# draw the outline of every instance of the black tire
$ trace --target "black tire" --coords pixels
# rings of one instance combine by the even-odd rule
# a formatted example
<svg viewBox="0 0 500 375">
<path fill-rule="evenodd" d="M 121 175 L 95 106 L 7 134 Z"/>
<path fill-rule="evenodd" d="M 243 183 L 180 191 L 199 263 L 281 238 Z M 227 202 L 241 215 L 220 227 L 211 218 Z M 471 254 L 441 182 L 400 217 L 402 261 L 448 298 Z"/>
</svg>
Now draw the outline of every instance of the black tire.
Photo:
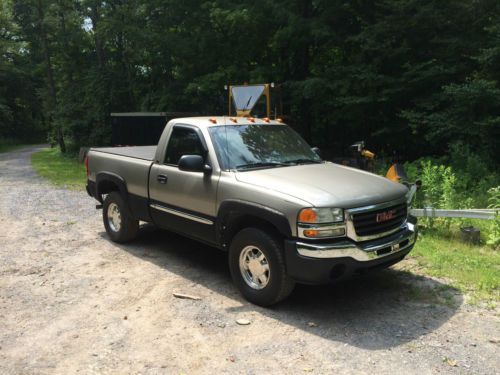
<svg viewBox="0 0 500 375">
<path fill-rule="evenodd" d="M 117 192 L 110 192 L 104 201 L 103 208 L 103 220 L 106 231 L 111 240 L 115 242 L 122 243 L 130 241 L 136 237 L 139 229 L 139 221 L 132 216 L 121 195 Z M 114 224 L 110 223 L 109 208 L 112 205 L 117 208 L 120 216 L 120 225 L 115 227 Z"/>
<path fill-rule="evenodd" d="M 262 230 L 255 228 L 246 228 L 236 234 L 231 243 L 229 254 L 229 266 L 233 281 L 236 286 L 244 297 L 249 301 L 257 305 L 264 306 L 269 306 L 278 303 L 290 295 L 296 283 L 287 275 L 286 271 L 282 245 L 277 239 Z M 245 271 L 241 271 L 240 266 L 240 257 L 245 258 L 242 253 L 250 247 L 254 247 L 261 251 L 266 259 L 269 270 L 267 284 L 260 289 L 257 289 L 249 285 L 244 276 Z"/>
</svg>

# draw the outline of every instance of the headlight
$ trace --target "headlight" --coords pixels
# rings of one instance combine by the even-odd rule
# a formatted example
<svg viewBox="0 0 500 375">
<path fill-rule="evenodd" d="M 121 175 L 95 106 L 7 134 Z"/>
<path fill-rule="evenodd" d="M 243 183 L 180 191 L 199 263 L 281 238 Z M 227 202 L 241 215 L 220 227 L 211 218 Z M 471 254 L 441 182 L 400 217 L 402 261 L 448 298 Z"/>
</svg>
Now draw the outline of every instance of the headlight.
<svg viewBox="0 0 500 375">
<path fill-rule="evenodd" d="M 336 223 L 344 221 L 344 216 L 343 209 L 339 208 L 306 208 L 301 210 L 298 216 L 298 222 L 301 223 L 311 224 L 315 224 Z"/>
<path fill-rule="evenodd" d="M 300 211 L 298 217 L 298 236 L 302 238 L 329 238 L 346 236 L 346 229 L 344 223 L 344 213 L 342 208 L 305 208 Z"/>
</svg>

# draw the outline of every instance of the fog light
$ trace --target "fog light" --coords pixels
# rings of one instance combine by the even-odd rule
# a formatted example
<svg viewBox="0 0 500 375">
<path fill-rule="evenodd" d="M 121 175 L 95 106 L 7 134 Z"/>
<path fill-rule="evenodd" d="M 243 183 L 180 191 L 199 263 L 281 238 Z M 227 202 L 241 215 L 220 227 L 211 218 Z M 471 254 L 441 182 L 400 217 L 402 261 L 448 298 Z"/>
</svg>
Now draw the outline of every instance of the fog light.
<svg viewBox="0 0 500 375">
<path fill-rule="evenodd" d="M 303 230 L 303 233 L 305 237 L 314 238 L 320 238 L 335 237 L 344 236 L 345 234 L 345 228 L 341 227 L 337 228 L 325 229 L 322 230 L 318 229 L 311 229 Z"/>
</svg>

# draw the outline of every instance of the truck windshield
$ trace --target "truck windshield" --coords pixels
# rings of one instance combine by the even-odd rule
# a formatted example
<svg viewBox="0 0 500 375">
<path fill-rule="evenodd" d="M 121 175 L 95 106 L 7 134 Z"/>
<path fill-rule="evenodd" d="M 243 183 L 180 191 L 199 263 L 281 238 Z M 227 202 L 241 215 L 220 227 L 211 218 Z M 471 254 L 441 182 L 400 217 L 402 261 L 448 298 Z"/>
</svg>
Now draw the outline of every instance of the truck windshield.
<svg viewBox="0 0 500 375">
<path fill-rule="evenodd" d="M 244 170 L 262 168 L 269 168 L 308 163 L 320 163 L 321 159 L 299 135 L 292 129 L 285 125 L 232 125 L 230 126 L 220 126 L 208 128 L 210 135 L 215 147 L 221 168 L 226 170 L 231 169 Z"/>
</svg>

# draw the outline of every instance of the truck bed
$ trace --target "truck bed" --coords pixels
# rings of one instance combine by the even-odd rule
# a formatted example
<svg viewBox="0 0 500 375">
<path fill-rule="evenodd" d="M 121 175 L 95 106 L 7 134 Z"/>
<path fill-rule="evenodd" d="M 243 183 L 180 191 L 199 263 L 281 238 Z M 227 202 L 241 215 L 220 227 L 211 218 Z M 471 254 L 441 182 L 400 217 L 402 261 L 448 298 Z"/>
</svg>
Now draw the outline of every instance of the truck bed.
<svg viewBox="0 0 500 375">
<path fill-rule="evenodd" d="M 96 148 L 92 148 L 93 151 L 96 151 L 111 154 L 145 160 L 151 161 L 154 159 L 157 147 L 158 146 L 132 146 L 128 147 L 112 147 Z"/>
</svg>

